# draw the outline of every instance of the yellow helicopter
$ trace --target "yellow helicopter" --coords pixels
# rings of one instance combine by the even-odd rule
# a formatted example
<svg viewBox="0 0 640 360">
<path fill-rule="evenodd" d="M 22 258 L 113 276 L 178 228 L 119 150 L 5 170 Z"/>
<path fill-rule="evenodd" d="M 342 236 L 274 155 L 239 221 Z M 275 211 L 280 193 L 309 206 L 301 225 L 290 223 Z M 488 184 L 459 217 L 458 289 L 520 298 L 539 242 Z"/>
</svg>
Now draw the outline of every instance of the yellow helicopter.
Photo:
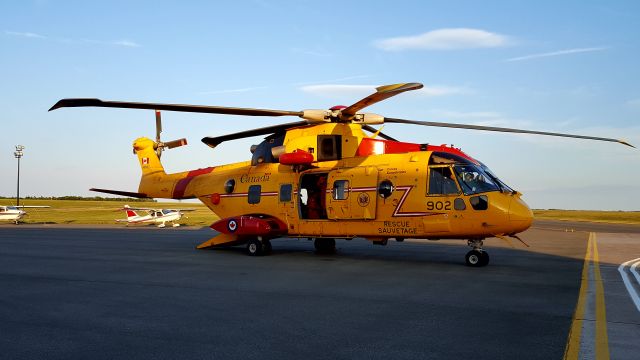
<svg viewBox="0 0 640 360">
<path fill-rule="evenodd" d="M 615 142 L 633 146 L 623 141 L 608 138 L 461 124 L 396 119 L 359 111 L 368 106 L 404 92 L 423 88 L 421 83 L 404 83 L 378 87 L 376 92 L 349 106 L 338 106 L 325 110 L 290 111 L 211 106 L 105 101 L 83 98 L 59 100 L 49 111 L 65 107 L 108 107 L 156 110 L 156 139 L 138 138 L 132 144 L 142 170 L 138 193 L 97 188 L 92 191 L 142 198 L 198 199 L 221 219 L 210 226 L 220 234 L 199 245 L 198 249 L 245 244 L 248 255 L 262 255 L 271 252 L 270 239 L 285 237 L 294 238 L 313 238 L 317 252 L 335 252 L 335 239 L 366 238 L 375 244 L 386 245 L 388 240 L 402 241 L 410 238 L 467 240 L 471 249 L 465 256 L 466 265 L 478 267 L 488 265 L 489 255 L 483 248 L 483 240 L 490 237 L 513 238 L 531 226 L 533 214 L 519 193 L 504 183 L 482 163 L 454 147 L 400 142 L 371 126 L 392 123 L 555 136 Z M 252 159 L 248 161 L 170 174 L 165 172 L 160 160 L 163 150 L 186 145 L 186 139 L 164 142 L 160 140 L 161 126 L 160 111 L 173 111 L 251 116 L 296 116 L 304 120 L 219 136 L 202 138 L 203 142 L 213 148 L 226 141 L 261 135 L 268 135 L 260 144 L 251 147 Z"/>
</svg>

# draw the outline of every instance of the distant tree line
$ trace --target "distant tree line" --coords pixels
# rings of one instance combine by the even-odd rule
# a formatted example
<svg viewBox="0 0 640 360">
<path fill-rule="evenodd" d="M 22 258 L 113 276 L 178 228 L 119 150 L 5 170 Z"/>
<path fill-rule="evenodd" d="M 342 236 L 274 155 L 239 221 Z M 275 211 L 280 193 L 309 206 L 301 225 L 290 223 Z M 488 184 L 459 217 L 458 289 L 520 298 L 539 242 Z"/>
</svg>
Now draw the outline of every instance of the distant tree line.
<svg viewBox="0 0 640 360">
<path fill-rule="evenodd" d="M 62 196 L 58 197 L 48 196 L 28 196 L 24 197 L 21 197 L 21 199 L 34 200 L 68 200 L 91 201 L 104 201 L 127 202 L 157 202 L 157 200 L 151 199 L 144 199 L 124 197 L 120 198 L 95 196 L 93 197 L 71 196 Z M 0 199 L 15 199 L 15 197 L 10 197 L 0 196 Z"/>
</svg>

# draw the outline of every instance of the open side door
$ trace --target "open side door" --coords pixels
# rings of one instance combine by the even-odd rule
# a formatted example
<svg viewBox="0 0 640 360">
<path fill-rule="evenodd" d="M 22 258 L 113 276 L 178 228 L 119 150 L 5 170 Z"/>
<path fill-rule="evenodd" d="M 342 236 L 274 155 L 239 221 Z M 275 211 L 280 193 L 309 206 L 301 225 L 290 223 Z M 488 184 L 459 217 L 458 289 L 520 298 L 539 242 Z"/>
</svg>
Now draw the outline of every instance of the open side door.
<svg viewBox="0 0 640 360">
<path fill-rule="evenodd" d="M 375 219 L 376 215 L 377 178 L 378 174 L 377 169 L 373 167 L 355 167 L 357 168 L 339 169 L 330 172 L 327 186 L 332 190 L 326 194 L 327 213 L 328 219 Z"/>
</svg>

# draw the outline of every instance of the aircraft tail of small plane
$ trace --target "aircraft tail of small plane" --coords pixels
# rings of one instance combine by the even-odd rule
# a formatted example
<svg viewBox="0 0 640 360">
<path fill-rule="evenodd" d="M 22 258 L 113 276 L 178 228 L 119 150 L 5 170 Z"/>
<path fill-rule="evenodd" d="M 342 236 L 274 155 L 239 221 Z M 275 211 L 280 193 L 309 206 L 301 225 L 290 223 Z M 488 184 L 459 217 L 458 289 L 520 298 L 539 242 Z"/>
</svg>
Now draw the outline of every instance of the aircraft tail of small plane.
<svg viewBox="0 0 640 360">
<path fill-rule="evenodd" d="M 129 209 L 126 210 L 127 219 L 131 220 L 129 219 L 140 216 L 133 210 Z"/>
</svg>

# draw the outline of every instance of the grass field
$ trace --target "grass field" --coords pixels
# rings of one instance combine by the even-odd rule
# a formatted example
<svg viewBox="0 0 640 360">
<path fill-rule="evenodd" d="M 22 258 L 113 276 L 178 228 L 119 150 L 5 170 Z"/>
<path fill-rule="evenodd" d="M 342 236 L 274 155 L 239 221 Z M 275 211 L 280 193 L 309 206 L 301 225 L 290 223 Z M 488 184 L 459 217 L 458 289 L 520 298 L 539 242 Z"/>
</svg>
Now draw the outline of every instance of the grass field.
<svg viewBox="0 0 640 360">
<path fill-rule="evenodd" d="M 181 225 L 200 226 L 207 226 L 220 219 L 200 203 L 180 203 L 144 202 L 108 201 L 60 200 L 37 200 L 27 199 L 21 201 L 21 205 L 47 205 L 52 207 L 47 209 L 27 209 L 28 215 L 23 219 L 23 223 L 66 224 L 116 224 L 115 219 L 125 219 L 125 213 L 119 210 L 126 204 L 133 207 L 164 208 L 192 208 L 197 210 L 186 213 L 186 217 L 181 220 Z M 534 210 L 534 217 L 543 219 L 567 220 L 635 224 L 640 224 L 640 211 L 627 212 L 619 211 L 593 211 L 571 210 Z M 15 204 L 11 199 L 0 199 L 0 205 Z"/>
<path fill-rule="evenodd" d="M 579 221 L 602 222 L 611 223 L 634 224 L 640 224 L 640 211 L 595 211 L 573 210 L 533 210 L 535 218 L 546 219 Z"/>
</svg>

